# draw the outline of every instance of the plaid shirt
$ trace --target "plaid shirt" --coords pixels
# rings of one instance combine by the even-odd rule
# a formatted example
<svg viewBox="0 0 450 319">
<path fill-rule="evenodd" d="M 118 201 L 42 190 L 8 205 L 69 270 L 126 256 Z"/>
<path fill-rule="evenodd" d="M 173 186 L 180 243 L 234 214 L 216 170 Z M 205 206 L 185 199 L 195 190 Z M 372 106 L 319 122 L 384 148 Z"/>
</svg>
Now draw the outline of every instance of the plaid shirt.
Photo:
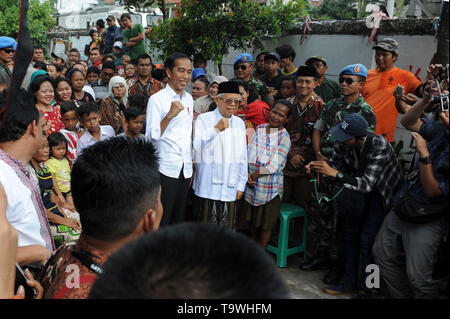
<svg viewBox="0 0 450 319">
<path fill-rule="evenodd" d="M 256 132 L 253 136 L 248 148 L 249 175 L 258 171 L 264 174 L 269 172 L 269 175 L 264 175 L 258 178 L 253 188 L 247 186 L 245 190 L 245 200 L 253 206 L 260 206 L 265 204 L 278 195 L 282 198 L 283 190 L 283 170 L 285 166 L 288 152 L 289 152 L 291 145 L 289 134 L 284 128 L 267 134 L 266 129 L 269 124 L 263 124 L 257 127 Z"/>
<path fill-rule="evenodd" d="M 333 156 L 328 160 L 330 165 L 344 174 L 343 182 L 345 187 L 351 189 L 364 193 L 371 193 L 374 189 L 378 190 L 384 199 L 384 207 L 387 211 L 392 205 L 394 196 L 402 184 L 402 176 L 400 166 L 394 150 L 389 142 L 383 136 L 368 133 L 358 158 L 354 147 L 349 150 L 344 149 L 340 143 L 335 143 Z"/>
</svg>

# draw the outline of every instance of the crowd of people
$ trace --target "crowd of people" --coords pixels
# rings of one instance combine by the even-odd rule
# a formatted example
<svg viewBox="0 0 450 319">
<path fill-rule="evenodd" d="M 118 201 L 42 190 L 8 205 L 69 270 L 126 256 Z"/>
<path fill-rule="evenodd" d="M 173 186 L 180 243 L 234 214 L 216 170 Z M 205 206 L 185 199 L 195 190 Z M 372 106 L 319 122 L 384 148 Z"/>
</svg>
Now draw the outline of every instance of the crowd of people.
<svg viewBox="0 0 450 319">
<path fill-rule="evenodd" d="M 300 205 L 308 216 L 308 260 L 299 266 L 302 271 L 327 270 L 324 292 L 333 295 L 352 293 L 358 298 L 370 298 L 381 291 L 367 286 L 367 265 L 379 265 L 384 296 L 396 298 L 439 298 L 438 279 L 448 276 L 448 271 L 437 271 L 440 262 L 447 257 L 448 159 L 448 68 L 430 63 L 426 81 L 421 81 L 413 74 L 394 66 L 400 54 L 399 42 L 385 37 L 374 46 L 376 67 L 370 71 L 361 62 L 341 67 L 338 83 L 325 77 L 329 64 L 323 55 L 307 57 L 303 65 L 295 66 L 296 51 L 288 44 L 278 46 L 274 52 L 261 52 L 255 58 L 247 52 L 235 57 L 233 80 L 207 71 L 204 58 L 174 52 L 158 67 L 144 48 L 145 30 L 125 13 L 116 21 L 114 15 L 99 21 L 90 34 L 92 40 L 84 49 L 85 59 L 76 47 L 66 53 L 52 53 L 52 63 L 45 59 L 46 51 L 36 46 L 21 89 L 14 97 L 9 95 L 17 45 L 15 38 L 0 37 L 0 83 L 2 115 L 0 134 L 0 217 L 3 275 L 7 283 L 2 298 L 14 294 L 8 275 L 8 252 L 18 267 L 26 268 L 27 286 L 35 288 L 37 298 L 178 297 L 217 297 L 284 298 L 290 296 L 268 255 L 264 251 L 272 238 L 283 202 Z M 403 115 L 400 123 L 411 132 L 416 154 L 406 175 L 392 144 L 399 113 Z M 250 277 L 250 287 L 240 287 Z M 75 266 L 78 278 L 71 276 Z"/>
</svg>

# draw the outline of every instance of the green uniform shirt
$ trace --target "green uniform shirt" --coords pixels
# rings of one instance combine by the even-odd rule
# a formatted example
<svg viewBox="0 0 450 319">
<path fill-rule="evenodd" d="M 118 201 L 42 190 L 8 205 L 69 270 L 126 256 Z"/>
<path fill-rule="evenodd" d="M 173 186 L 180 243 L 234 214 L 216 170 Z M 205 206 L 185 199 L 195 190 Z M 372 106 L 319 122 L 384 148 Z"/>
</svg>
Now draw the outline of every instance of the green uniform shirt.
<svg viewBox="0 0 450 319">
<path fill-rule="evenodd" d="M 321 113 L 319 119 L 315 122 L 314 128 L 322 132 L 320 147 L 323 155 L 329 157 L 332 153 L 335 140 L 329 133 L 330 129 L 339 123 L 347 114 L 358 113 L 362 115 L 368 122 L 368 131 L 373 133 L 375 131 L 376 123 L 376 117 L 374 112 L 370 105 L 365 102 L 364 98 L 360 95 L 357 99 L 350 104 L 345 103 L 343 97 L 342 97 L 329 101 Z"/>
<path fill-rule="evenodd" d="M 137 59 L 138 56 L 142 54 L 146 54 L 145 39 L 144 39 L 134 46 L 129 47 L 128 46 L 130 59 L 133 60 Z M 123 39 L 124 43 L 130 42 L 129 41 L 129 39 L 133 38 L 138 36 L 139 33 L 145 33 L 143 26 L 140 24 L 135 24 L 131 31 L 127 29 L 123 31 Z"/>
<path fill-rule="evenodd" d="M 339 85 L 337 82 L 325 78 L 321 85 L 315 88 L 314 90 L 317 95 L 322 98 L 322 100 L 326 103 L 327 103 L 332 100 L 341 96 Z"/>
</svg>

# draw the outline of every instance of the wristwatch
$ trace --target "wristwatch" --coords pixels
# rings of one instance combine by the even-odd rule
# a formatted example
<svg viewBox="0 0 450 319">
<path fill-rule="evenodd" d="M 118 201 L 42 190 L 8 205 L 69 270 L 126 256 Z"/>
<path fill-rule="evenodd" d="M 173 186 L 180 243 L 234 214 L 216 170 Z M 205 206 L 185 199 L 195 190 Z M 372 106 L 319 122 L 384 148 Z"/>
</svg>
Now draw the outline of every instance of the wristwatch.
<svg viewBox="0 0 450 319">
<path fill-rule="evenodd" d="M 423 163 L 424 164 L 431 164 L 432 162 L 432 160 L 430 156 L 426 156 L 428 157 L 420 158 L 419 157 L 419 162 Z"/>
<path fill-rule="evenodd" d="M 344 176 L 342 172 L 338 171 L 336 175 L 336 178 L 340 180 L 342 180 Z"/>
</svg>

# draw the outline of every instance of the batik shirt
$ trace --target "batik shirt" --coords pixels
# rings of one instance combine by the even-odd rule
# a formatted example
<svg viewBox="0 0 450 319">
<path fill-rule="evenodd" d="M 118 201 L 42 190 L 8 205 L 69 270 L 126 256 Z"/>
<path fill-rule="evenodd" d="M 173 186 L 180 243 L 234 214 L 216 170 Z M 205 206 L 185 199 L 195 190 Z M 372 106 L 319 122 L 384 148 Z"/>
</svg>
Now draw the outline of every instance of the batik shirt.
<svg viewBox="0 0 450 319">
<path fill-rule="evenodd" d="M 305 164 L 316 159 L 312 145 L 312 138 L 314 125 L 321 113 L 325 105 L 325 104 L 319 96 L 312 96 L 303 110 L 301 109 L 296 96 L 287 100 L 294 105 L 291 114 L 285 127 L 289 134 L 292 145 L 288 155 L 286 166 L 284 170 L 284 175 L 291 177 L 301 177 L 306 175 L 306 171 L 304 167 L 294 168 L 289 161 L 295 155 L 300 154 L 305 160 Z"/>
<path fill-rule="evenodd" d="M 368 121 L 368 132 L 374 132 L 376 125 L 376 117 L 374 112 L 370 105 L 365 102 L 364 98 L 360 95 L 356 100 L 349 104 L 345 103 L 343 97 L 335 99 L 327 103 L 327 104 L 321 113 L 319 118 L 314 126 L 314 128 L 322 132 L 320 145 L 321 151 L 324 156 L 329 157 L 333 153 L 334 139 L 329 133 L 330 129 L 336 125 L 348 114 L 357 113 L 363 116 Z"/>
</svg>

